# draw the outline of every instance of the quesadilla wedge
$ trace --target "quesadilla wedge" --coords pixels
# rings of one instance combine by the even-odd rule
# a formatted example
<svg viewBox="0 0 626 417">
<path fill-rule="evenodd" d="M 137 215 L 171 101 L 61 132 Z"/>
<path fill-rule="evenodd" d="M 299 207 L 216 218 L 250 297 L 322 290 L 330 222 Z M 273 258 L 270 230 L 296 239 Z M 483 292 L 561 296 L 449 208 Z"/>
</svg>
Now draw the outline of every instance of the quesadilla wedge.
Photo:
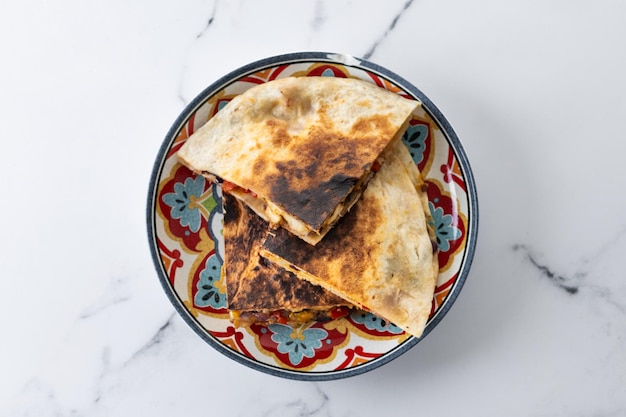
<svg viewBox="0 0 626 417">
<path fill-rule="evenodd" d="M 290 272 L 258 255 L 260 245 L 268 232 L 269 225 L 240 201 L 225 192 L 222 199 L 224 211 L 224 222 L 225 258 L 222 270 L 226 287 L 227 303 L 231 320 L 236 326 L 258 324 L 272 324 L 276 322 L 295 326 L 313 321 L 322 321 L 329 320 L 348 314 L 351 306 L 343 299 L 309 282 L 300 279 Z"/>
<path fill-rule="evenodd" d="M 266 238 L 260 254 L 303 279 L 320 286 L 345 299 L 356 307 L 365 309 L 403 329 L 408 333 L 417 337 L 421 336 L 430 314 L 438 270 L 436 246 L 433 242 L 433 235 L 427 224 L 428 208 L 424 204 L 424 189 L 420 184 L 419 172 L 411 170 L 413 163 L 404 144 L 399 143 L 380 170 L 374 177 L 353 209 L 341 219 L 315 248 L 294 237 L 283 229 L 277 229 Z"/>
<path fill-rule="evenodd" d="M 357 201 L 366 185 L 396 143 L 400 141 L 412 113 L 420 104 L 367 82 L 355 79 L 328 77 L 286 77 L 255 86 L 234 98 L 206 123 L 190 136 L 178 152 L 179 160 L 194 171 L 209 178 L 223 181 L 224 189 L 243 201 L 274 228 L 283 227 L 310 244 L 316 245 L 339 219 Z"/>
</svg>

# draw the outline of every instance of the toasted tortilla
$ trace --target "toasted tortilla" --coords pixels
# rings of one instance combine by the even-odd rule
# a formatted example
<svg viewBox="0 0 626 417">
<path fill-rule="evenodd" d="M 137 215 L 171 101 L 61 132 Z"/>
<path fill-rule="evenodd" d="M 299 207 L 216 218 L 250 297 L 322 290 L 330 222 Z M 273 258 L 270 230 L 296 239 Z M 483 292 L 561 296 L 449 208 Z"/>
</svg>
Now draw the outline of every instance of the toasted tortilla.
<svg viewBox="0 0 626 417">
<path fill-rule="evenodd" d="M 418 193 L 426 221 L 428 233 L 435 252 L 433 259 L 435 269 L 438 271 L 438 260 L 436 254 L 438 250 L 436 243 L 436 234 L 434 228 L 434 221 L 430 210 L 427 192 L 427 186 L 424 181 L 423 178 L 409 152 L 402 149 L 394 149 L 394 156 L 397 157 L 404 167 Z M 406 147 L 403 143 L 402 145 L 395 145 Z"/>
<path fill-rule="evenodd" d="M 232 320 L 237 324 L 270 323 L 277 320 L 301 323 L 321 318 L 331 318 L 329 311 L 341 306 L 350 306 L 345 300 L 309 282 L 300 279 L 291 272 L 259 256 L 259 249 L 269 230 L 269 225 L 251 210 L 230 194 L 224 193 L 222 200 L 224 211 L 224 224 L 223 233 L 225 244 L 225 257 L 222 271 L 224 275 L 227 297 L 227 306 L 230 311 Z"/>
<path fill-rule="evenodd" d="M 217 178 L 228 182 L 230 192 L 249 206 L 273 227 L 283 227 L 310 244 L 317 244 L 340 217 L 354 205 L 376 169 L 382 164 L 393 146 L 401 140 L 411 114 L 421 104 L 362 80 L 330 77 L 287 77 L 253 87 L 232 100 L 204 125 L 191 135 L 178 152 L 179 160 L 194 171 L 211 179 Z"/>
<path fill-rule="evenodd" d="M 417 337 L 421 336 L 430 314 L 438 270 L 435 245 L 428 229 L 426 211 L 423 202 L 424 188 L 418 185 L 420 179 L 410 167 L 415 164 L 402 153 L 409 152 L 404 144 L 399 143 L 380 170 L 374 177 L 354 208 L 339 221 L 323 240 L 314 247 L 280 229 L 269 235 L 264 242 L 260 255 L 295 273 L 298 277 L 320 286 L 342 297 L 357 307 L 366 309 Z"/>
</svg>

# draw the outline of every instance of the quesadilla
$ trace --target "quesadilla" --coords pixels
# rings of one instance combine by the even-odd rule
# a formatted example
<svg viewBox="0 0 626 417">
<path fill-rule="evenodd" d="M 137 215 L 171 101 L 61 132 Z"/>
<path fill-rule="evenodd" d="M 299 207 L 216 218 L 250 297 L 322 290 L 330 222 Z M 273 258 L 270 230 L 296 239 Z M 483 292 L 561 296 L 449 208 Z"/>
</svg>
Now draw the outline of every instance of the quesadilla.
<svg viewBox="0 0 626 417">
<path fill-rule="evenodd" d="M 243 325 L 280 323 L 294 325 L 304 324 L 313 321 L 326 321 L 348 314 L 351 306 L 343 299 L 307 281 L 301 280 L 292 273 L 273 263 L 260 257 L 258 253 L 262 242 L 269 230 L 269 225 L 245 205 L 231 195 L 225 193 L 222 199 L 224 211 L 224 224 L 225 258 L 222 271 L 224 278 L 231 321 L 237 326 Z"/>
<path fill-rule="evenodd" d="M 243 201 L 274 228 L 283 227 L 310 244 L 316 245 L 339 219 L 352 207 L 375 172 L 384 162 L 394 145 L 400 141 L 412 112 L 421 104 L 362 80 L 330 77 L 287 77 L 256 86 L 235 97 L 205 124 L 190 136 L 178 152 L 179 160 L 195 172 L 214 180 L 223 181 L 224 189 Z"/>
<path fill-rule="evenodd" d="M 320 286 L 345 299 L 356 307 L 365 309 L 403 329 L 408 333 L 417 337 L 422 335 L 430 313 L 438 268 L 433 232 L 428 226 L 428 209 L 425 205 L 425 189 L 420 185 L 421 179 L 405 145 L 400 142 L 374 177 L 353 209 L 341 219 L 322 241 L 314 247 L 291 235 L 283 229 L 278 229 L 267 236 L 260 254 L 303 279 Z"/>
</svg>

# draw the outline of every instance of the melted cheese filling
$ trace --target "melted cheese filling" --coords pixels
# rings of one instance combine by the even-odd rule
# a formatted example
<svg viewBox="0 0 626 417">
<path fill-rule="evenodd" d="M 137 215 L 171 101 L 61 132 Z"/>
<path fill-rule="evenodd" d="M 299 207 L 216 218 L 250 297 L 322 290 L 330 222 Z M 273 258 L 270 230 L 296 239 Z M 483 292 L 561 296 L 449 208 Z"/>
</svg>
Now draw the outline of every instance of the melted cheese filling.
<svg viewBox="0 0 626 417">
<path fill-rule="evenodd" d="M 323 322 L 346 316 L 351 312 L 351 306 L 339 306 L 331 308 L 325 307 L 313 307 L 299 311 L 279 310 L 252 310 L 248 311 L 240 310 L 229 310 L 230 320 L 236 327 L 243 326 L 249 326 L 255 324 L 269 325 L 277 323 L 286 324 L 293 326 L 298 326 L 308 324 L 314 321 L 318 321 Z"/>
</svg>

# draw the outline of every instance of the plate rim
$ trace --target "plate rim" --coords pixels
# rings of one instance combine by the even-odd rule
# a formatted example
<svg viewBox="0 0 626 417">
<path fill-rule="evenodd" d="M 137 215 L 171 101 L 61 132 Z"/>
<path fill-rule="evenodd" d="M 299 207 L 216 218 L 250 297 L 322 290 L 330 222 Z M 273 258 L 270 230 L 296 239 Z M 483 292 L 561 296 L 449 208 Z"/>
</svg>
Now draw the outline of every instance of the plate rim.
<svg viewBox="0 0 626 417">
<path fill-rule="evenodd" d="M 314 51 L 280 54 L 253 61 L 229 72 L 212 83 L 195 96 L 180 112 L 168 130 L 157 152 L 150 176 L 146 209 L 147 235 L 151 255 L 161 286 L 177 312 L 194 332 L 212 347 L 232 360 L 251 368 L 274 376 L 303 381 L 321 381 L 341 379 L 365 373 L 380 367 L 404 354 L 427 336 L 442 320 L 456 301 L 468 277 L 476 248 L 478 236 L 478 201 L 476 185 L 471 167 L 463 146 L 451 125 L 434 103 L 417 87 L 400 76 L 386 68 L 365 59 L 342 53 Z M 293 370 L 260 362 L 234 351 L 209 334 L 191 314 L 170 284 L 169 277 L 163 266 L 159 253 L 155 223 L 156 196 L 160 174 L 166 161 L 166 156 L 178 133 L 194 112 L 213 94 L 246 75 L 270 67 L 295 62 L 328 62 L 369 71 L 397 85 L 421 102 L 424 109 L 439 126 L 449 144 L 460 167 L 466 187 L 468 219 L 465 250 L 459 268 L 458 277 L 450 291 L 446 303 L 429 322 L 420 338 L 411 336 L 376 359 L 343 370 L 311 371 Z"/>
</svg>

